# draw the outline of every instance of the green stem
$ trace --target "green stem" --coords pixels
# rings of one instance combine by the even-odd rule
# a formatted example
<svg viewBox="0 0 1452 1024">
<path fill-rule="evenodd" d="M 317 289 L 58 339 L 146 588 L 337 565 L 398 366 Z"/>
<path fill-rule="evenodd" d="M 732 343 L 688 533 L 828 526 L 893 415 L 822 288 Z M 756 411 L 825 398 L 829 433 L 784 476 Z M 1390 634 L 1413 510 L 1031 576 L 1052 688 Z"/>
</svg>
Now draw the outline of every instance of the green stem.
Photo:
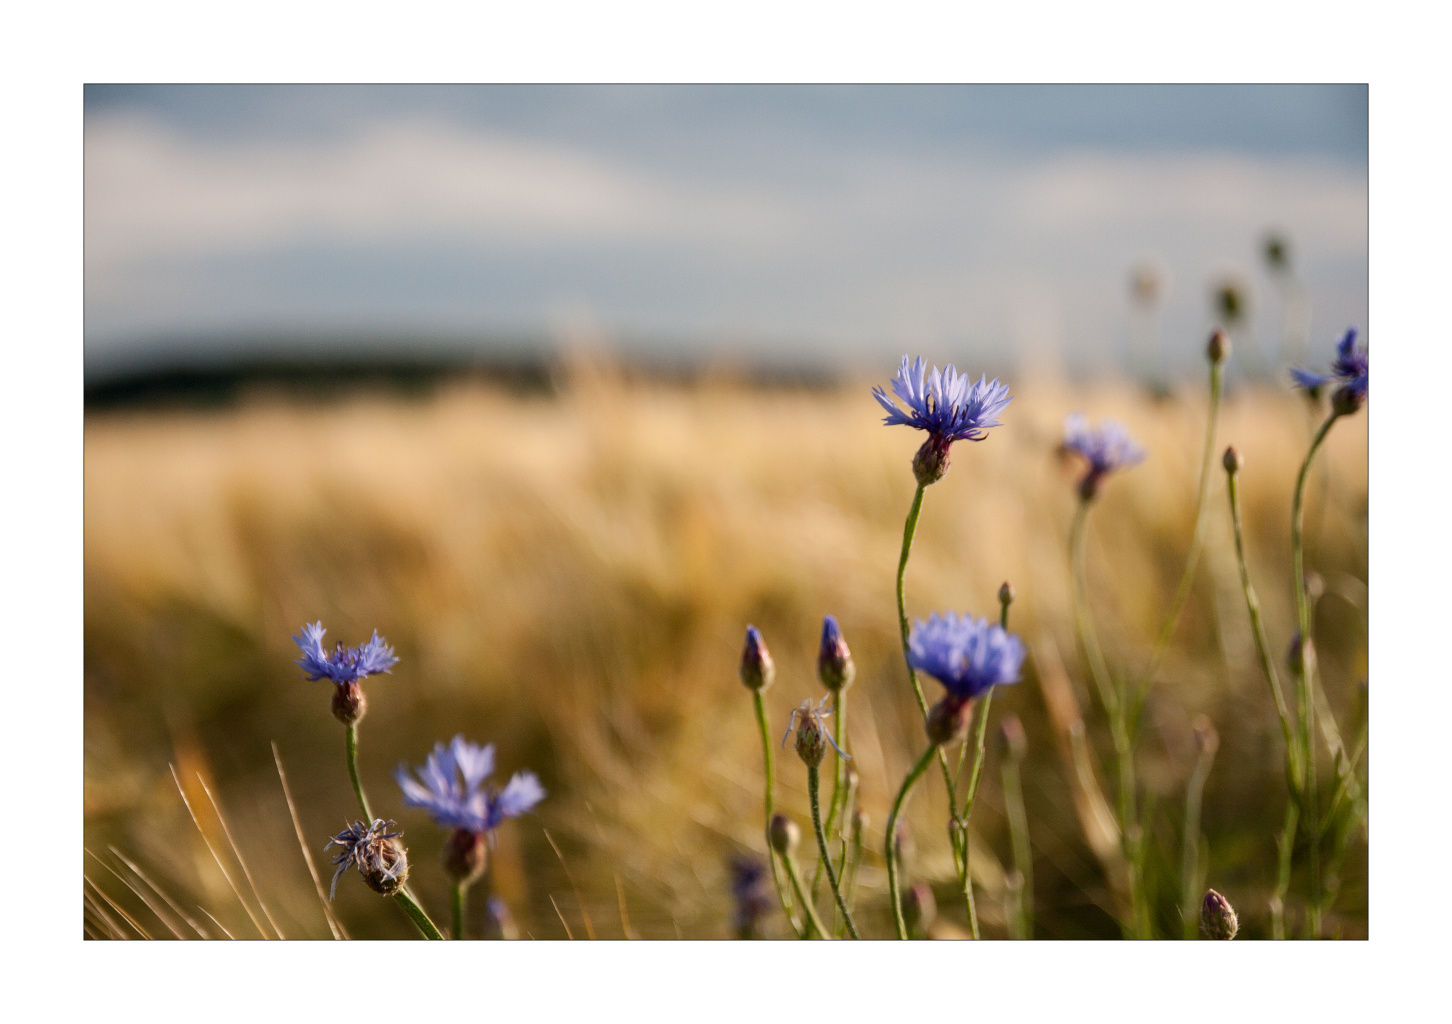
<svg viewBox="0 0 1452 1024">
<path fill-rule="evenodd" d="M 1188 597 L 1202 549 L 1219 407 L 1223 388 L 1223 363 L 1211 360 L 1210 399 L 1207 427 L 1197 493 L 1195 523 L 1187 559 L 1169 611 L 1161 626 L 1149 663 L 1136 690 L 1138 703 L 1142 701 L 1144 693 L 1150 685 L 1175 629 Z"/>
<path fill-rule="evenodd" d="M 451 886 L 451 938 L 457 940 L 464 939 L 466 888 L 463 884 L 456 883 Z"/>
<path fill-rule="evenodd" d="M 1102 704 L 1108 717 L 1117 760 L 1119 820 L 1122 846 L 1128 867 L 1131 910 L 1131 920 L 1123 925 L 1126 935 L 1148 938 L 1148 910 L 1144 903 L 1142 888 L 1142 840 L 1136 827 L 1134 755 L 1123 696 L 1117 689 L 1107 667 L 1088 608 L 1085 559 L 1085 534 L 1090 501 L 1081 498 L 1071 529 L 1070 548 L 1073 611 L 1078 634 Z"/>
<path fill-rule="evenodd" d="M 346 725 L 346 753 L 348 769 L 355 794 L 366 823 L 371 823 L 374 819 L 363 788 L 358 768 L 358 751 L 357 722 Z"/>
<path fill-rule="evenodd" d="M 861 939 L 857 927 L 842 895 L 837 872 L 834 868 L 823 827 L 819 804 L 819 768 L 815 765 L 808 765 L 808 784 L 813 824 L 820 853 L 827 872 L 829 882 L 839 911 L 846 922 L 848 930 L 853 939 Z"/>
<path fill-rule="evenodd" d="M 978 713 L 978 724 L 975 741 L 975 754 L 962 812 L 960 817 L 963 849 L 963 884 L 965 897 L 969 910 L 970 931 L 974 939 L 980 938 L 969 865 L 970 856 L 968 830 L 986 757 L 986 730 L 993 691 L 992 686 L 984 693 Z"/>
<path fill-rule="evenodd" d="M 1288 892 L 1291 878 L 1292 853 L 1299 814 L 1298 795 L 1294 793 L 1288 802 L 1285 821 L 1278 842 L 1278 865 L 1277 886 L 1270 902 L 1272 918 L 1272 935 L 1275 940 L 1286 939 L 1285 920 L 1285 899 Z"/>
<path fill-rule="evenodd" d="M 417 927 L 426 939 L 443 940 L 444 936 L 439 931 L 423 909 L 406 888 L 400 888 L 393 897 Z"/>
<path fill-rule="evenodd" d="M 1015 923 L 1015 939 L 1028 939 L 1032 937 L 1032 857 L 1026 813 L 1022 792 L 1018 761 L 1012 757 L 1003 758 L 1002 769 L 1005 804 L 1010 828 L 1014 865 L 1022 879 Z"/>
<path fill-rule="evenodd" d="M 822 939 L 829 939 L 830 936 L 820 919 L 815 908 L 804 887 L 794 858 L 788 855 L 782 858 L 790 881 L 802 905 L 807 921 L 807 933 L 801 937 L 808 938 L 813 934 Z"/>
<path fill-rule="evenodd" d="M 1295 669 L 1300 720 L 1304 792 L 1303 799 L 1303 823 L 1308 833 L 1311 886 L 1308 920 L 1310 936 L 1318 939 L 1320 930 L 1320 898 L 1321 882 L 1315 753 L 1312 737 L 1314 706 L 1311 690 L 1314 658 L 1303 657 L 1296 659 Z M 1305 586 L 1303 556 L 1304 491 L 1309 470 L 1315 455 L 1339 415 L 1334 409 L 1328 416 L 1316 435 L 1298 474 L 1292 509 L 1292 551 L 1293 587 L 1296 599 L 1297 616 L 1303 652 L 1308 645 L 1313 647 L 1310 608 Z"/>
<path fill-rule="evenodd" d="M 847 873 L 846 888 L 846 897 L 850 908 L 855 908 L 855 902 L 858 872 L 862 862 L 864 835 L 859 820 L 854 816 L 851 832 L 851 856 Z"/>
<path fill-rule="evenodd" d="M 1286 751 L 1288 783 L 1293 793 L 1301 788 L 1299 752 L 1294 735 L 1290 712 L 1284 698 L 1262 618 L 1258 598 L 1250 580 L 1244 545 L 1242 521 L 1238 492 L 1238 477 L 1236 473 L 1227 473 L 1227 485 L 1239 572 L 1261 666 L 1271 691 L 1281 725 Z"/>
<path fill-rule="evenodd" d="M 899 939 L 908 939 L 906 924 L 902 911 L 895 842 L 896 825 L 903 805 L 910 790 L 926 770 L 938 747 L 934 744 L 926 749 L 907 775 L 896 797 L 887 822 L 884 854 L 888 871 L 890 900 Z"/>
<path fill-rule="evenodd" d="M 765 831 L 766 847 L 773 878 L 784 914 L 788 923 L 800 938 L 805 938 L 805 933 L 793 915 L 790 895 L 782 881 L 777 856 L 771 840 L 771 823 L 774 813 L 774 771 L 773 752 L 762 694 L 759 690 L 753 690 L 753 702 L 763 749 L 765 778 Z"/>
<path fill-rule="evenodd" d="M 1181 906 L 1183 939 L 1196 940 L 1198 933 L 1200 885 L 1200 829 L 1203 792 L 1214 757 L 1213 751 L 1202 749 L 1198 756 L 1196 766 L 1188 785 L 1183 832 L 1181 876 L 1182 883 Z"/>
<path fill-rule="evenodd" d="M 839 812 L 839 802 L 844 802 L 847 798 L 845 778 L 846 770 L 846 762 L 842 755 L 834 749 L 832 753 L 834 759 L 834 770 L 832 795 L 825 824 L 825 832 L 831 837 Z M 833 734 L 839 747 L 845 748 L 845 688 L 834 693 L 833 717 L 834 715 Z M 815 899 L 820 887 L 823 871 L 822 864 L 819 860 L 811 884 L 811 897 Z M 845 859 L 846 845 L 844 840 L 842 850 L 842 854 Z"/>
</svg>

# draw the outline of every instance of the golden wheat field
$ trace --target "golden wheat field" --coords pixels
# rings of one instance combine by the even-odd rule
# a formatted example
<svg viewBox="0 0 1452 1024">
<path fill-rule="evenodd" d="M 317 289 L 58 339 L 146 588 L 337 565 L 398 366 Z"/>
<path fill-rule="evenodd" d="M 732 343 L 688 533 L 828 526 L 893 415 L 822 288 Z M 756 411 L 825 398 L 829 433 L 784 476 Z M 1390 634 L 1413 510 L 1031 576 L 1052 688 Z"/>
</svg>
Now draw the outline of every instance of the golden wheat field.
<svg viewBox="0 0 1452 1024">
<path fill-rule="evenodd" d="M 391 773 L 456 734 L 497 745 L 499 773 L 532 768 L 549 792 L 535 812 L 502 826 L 487 878 L 472 900 L 469 930 L 480 933 L 484 887 L 506 900 L 524 938 L 729 938 L 733 932 L 728 860 L 746 850 L 763 856 L 761 751 L 749 694 L 736 677 L 746 624 L 760 627 L 778 668 L 765 702 L 778 739 L 797 703 L 822 694 L 814 669 L 823 615 L 836 615 L 858 665 L 847 729 L 869 825 L 858 903 L 867 935 L 891 934 L 881 830 L 896 789 L 923 746 L 922 722 L 902 665 L 893 586 L 919 434 L 883 424 L 866 379 L 827 389 L 755 387 L 726 379 L 666 384 L 581 364 L 538 393 L 461 381 L 412 400 L 367 391 L 323 401 L 257 394 L 228 409 L 91 412 L 85 426 L 85 870 L 87 934 L 331 936 L 280 782 L 274 742 L 324 888 L 330 871 L 322 846 L 354 813 L 341 728 L 329 713 L 329 683 L 303 679 L 291 635 L 320 619 L 334 639 L 357 645 L 378 629 L 402 659 L 390 674 L 366 680 L 370 710 L 361 725 L 362 776 L 376 812 L 404 828 L 414 893 L 438 920 L 447 914 L 448 886 L 437 865 L 445 833 L 403 802 Z M 1207 403 L 1203 382 L 1155 400 L 1127 382 L 1073 383 L 1045 375 L 1009 381 L 1016 398 L 985 442 L 955 444 L 947 477 L 928 489 L 906 584 L 911 616 L 949 609 L 993 617 L 1002 581 L 1017 589 L 1009 626 L 1030 649 L 1022 683 L 998 690 L 991 713 L 1022 718 L 1029 739 L 1024 785 L 1032 852 L 1035 938 L 1117 937 L 1114 855 L 1096 799 L 1111 787 L 1111 749 L 1072 628 L 1067 546 L 1078 468 L 1057 452 L 1066 413 L 1121 419 L 1149 451 L 1144 464 L 1110 479 L 1089 520 L 1088 574 L 1094 614 L 1111 667 L 1131 673 L 1144 664 L 1190 544 Z M 1207 714 L 1221 736 L 1204 800 L 1205 880 L 1235 903 L 1244 937 L 1265 937 L 1285 793 L 1280 726 L 1256 656 L 1234 555 L 1219 450 L 1232 441 L 1241 451 L 1247 552 L 1275 651 L 1291 640 L 1290 505 L 1294 476 L 1321 416 L 1302 395 L 1270 385 L 1234 389 L 1221 411 L 1204 554 L 1187 607 L 1149 699 L 1139 753 L 1156 934 L 1179 936 L 1180 816 L 1196 756 L 1192 722 Z M 1315 618 L 1324 692 L 1345 733 L 1366 713 L 1367 415 L 1338 422 L 1313 469 L 1308 492 L 1307 564 L 1324 582 Z M 913 878 L 937 889 L 939 937 L 964 933 L 941 778 L 929 774 L 909 804 Z M 984 935 L 1004 938 L 1008 834 L 996 750 L 991 748 L 972 828 L 972 862 Z M 342 931 L 359 938 L 415 935 L 398 908 L 345 877 L 333 905 Z M 1366 836 L 1353 838 L 1324 933 L 1367 935 Z M 805 772 L 789 749 L 777 756 L 778 805 L 807 823 Z M 1076 772 L 1067 738 L 1081 718 L 1098 763 Z M 1301 913 L 1299 866 L 1288 915 Z M 789 934 L 778 910 L 764 930 Z"/>
</svg>

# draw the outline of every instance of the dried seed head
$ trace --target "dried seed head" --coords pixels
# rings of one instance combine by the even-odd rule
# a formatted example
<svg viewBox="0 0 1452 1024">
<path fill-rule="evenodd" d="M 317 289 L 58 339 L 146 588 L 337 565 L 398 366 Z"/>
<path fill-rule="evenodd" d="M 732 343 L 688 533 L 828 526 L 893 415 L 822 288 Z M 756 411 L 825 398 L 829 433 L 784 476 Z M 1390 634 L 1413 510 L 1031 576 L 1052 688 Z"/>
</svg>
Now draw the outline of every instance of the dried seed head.
<svg viewBox="0 0 1452 1024">
<path fill-rule="evenodd" d="M 1238 918 L 1233 908 L 1226 898 L 1211 888 L 1206 893 L 1202 903 L 1200 925 L 1202 933 L 1210 939 L 1223 940 L 1232 940 L 1238 932 Z"/>
<path fill-rule="evenodd" d="M 370 825 L 357 820 L 329 841 L 328 846 L 340 846 L 340 852 L 335 855 L 332 862 L 336 867 L 330 890 L 330 900 L 335 892 L 337 882 L 349 866 L 355 866 L 366 884 L 381 895 L 391 895 L 399 890 L 406 880 L 408 872 L 407 851 L 398 840 L 403 833 L 387 831 L 397 823 L 376 818 Z"/>
<path fill-rule="evenodd" d="M 775 813 L 772 818 L 770 824 L 770 839 L 773 850 L 783 856 L 793 856 L 799 844 L 801 836 L 800 829 L 792 819 L 781 813 Z"/>
<path fill-rule="evenodd" d="M 794 728 L 796 732 L 795 748 L 801 760 L 811 768 L 819 766 L 829 745 L 845 759 L 849 756 L 842 751 L 830 734 L 825 725 L 825 716 L 833 710 L 828 703 L 829 697 L 824 697 L 815 705 L 808 699 L 792 712 L 787 731 L 782 740 L 783 745 Z"/>
</svg>

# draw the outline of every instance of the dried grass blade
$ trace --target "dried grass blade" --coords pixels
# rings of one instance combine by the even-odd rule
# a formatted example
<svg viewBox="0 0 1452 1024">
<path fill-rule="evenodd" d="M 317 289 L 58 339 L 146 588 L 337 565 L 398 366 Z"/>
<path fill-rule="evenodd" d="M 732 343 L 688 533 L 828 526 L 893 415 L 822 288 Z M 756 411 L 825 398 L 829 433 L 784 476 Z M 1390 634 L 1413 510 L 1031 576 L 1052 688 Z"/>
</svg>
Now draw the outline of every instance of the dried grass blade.
<svg viewBox="0 0 1452 1024">
<path fill-rule="evenodd" d="M 211 804 L 227 840 L 259 907 L 279 940 L 286 939 L 280 931 L 262 899 L 248 868 L 232 835 L 224 815 L 218 802 L 210 791 L 202 777 L 198 774 L 198 781 Z"/>
<path fill-rule="evenodd" d="M 634 930 L 630 922 L 626 906 L 625 895 L 620 877 L 617 872 L 614 876 L 616 885 L 622 928 L 624 936 L 627 940 L 635 940 L 640 937 Z"/>
<path fill-rule="evenodd" d="M 234 936 L 211 914 L 204 907 L 198 906 L 199 910 L 208 917 L 227 939 L 233 940 Z"/>
<path fill-rule="evenodd" d="M 168 907 L 203 939 L 211 938 L 188 913 L 184 911 L 174 900 L 140 869 L 140 867 L 124 855 L 113 845 L 108 845 L 108 849 L 154 892 L 165 902 Z"/>
<path fill-rule="evenodd" d="M 573 940 L 573 936 L 568 924 L 560 910 L 552 894 L 550 893 L 549 898 L 566 932 L 568 939 Z"/>
<path fill-rule="evenodd" d="M 83 898 L 86 909 L 90 910 L 93 915 L 105 925 L 112 940 L 129 940 L 130 936 L 125 935 L 119 927 L 89 893 L 83 890 Z"/>
<path fill-rule="evenodd" d="M 92 879 L 83 874 L 83 878 L 102 899 L 125 920 L 140 937 L 149 941 L 152 937 L 143 929 L 135 919 L 106 894 Z"/>
<path fill-rule="evenodd" d="M 142 901 L 158 920 L 179 940 L 184 938 L 180 931 L 173 923 L 149 897 L 126 878 L 88 849 L 83 848 L 85 853 L 89 855 L 99 864 L 142 900 Z"/>
<path fill-rule="evenodd" d="M 185 793 L 174 766 L 169 765 L 176 785 L 183 801 L 207 848 L 247 915 L 264 939 L 270 938 L 250 907 L 242 896 L 231 875 L 226 869 L 216 851 L 208 839 Z"/>
<path fill-rule="evenodd" d="M 582 898 L 580 890 L 573 877 L 558 846 L 553 839 L 547 829 L 543 829 L 545 836 L 559 859 L 563 869 L 574 893 L 585 927 L 588 939 L 595 940 L 595 935 L 592 922 Z"/>
<path fill-rule="evenodd" d="M 295 805 L 286 779 L 277 744 L 273 740 L 272 747 L 280 781 L 302 853 L 322 906 L 326 921 L 335 939 L 348 939 L 347 933 L 332 911 L 306 840 Z"/>
</svg>

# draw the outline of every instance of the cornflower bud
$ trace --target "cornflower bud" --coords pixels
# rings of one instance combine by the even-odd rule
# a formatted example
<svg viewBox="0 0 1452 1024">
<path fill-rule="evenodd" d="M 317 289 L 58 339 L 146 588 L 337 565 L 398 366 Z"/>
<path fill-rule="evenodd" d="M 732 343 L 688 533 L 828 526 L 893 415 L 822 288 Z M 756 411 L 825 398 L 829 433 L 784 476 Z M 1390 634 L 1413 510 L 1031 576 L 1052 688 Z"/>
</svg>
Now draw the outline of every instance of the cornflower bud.
<svg viewBox="0 0 1452 1024">
<path fill-rule="evenodd" d="M 865 834 L 870 825 L 870 815 L 863 808 L 859 807 L 853 812 L 851 827 L 854 842 L 860 841 L 860 837 Z"/>
<path fill-rule="evenodd" d="M 1366 391 L 1364 387 L 1359 389 L 1350 385 L 1343 385 L 1334 392 L 1332 398 L 1332 409 L 1339 416 L 1346 416 L 1354 414 L 1362 408 L 1366 400 Z"/>
<path fill-rule="evenodd" d="M 1202 755 L 1211 756 L 1217 751 L 1219 743 L 1218 733 L 1208 716 L 1201 715 L 1196 718 L 1193 727 L 1197 748 Z"/>
<path fill-rule="evenodd" d="M 1238 918 L 1231 904 L 1220 894 L 1211 888 L 1206 893 L 1202 902 L 1200 926 L 1202 933 L 1211 939 L 1222 940 L 1232 940 L 1238 932 Z"/>
<path fill-rule="evenodd" d="M 1213 364 L 1223 364 L 1230 356 L 1232 349 L 1231 340 L 1222 329 L 1216 329 L 1212 334 L 1207 345 L 1206 354 L 1209 361 Z"/>
<path fill-rule="evenodd" d="M 1314 641 L 1310 639 L 1303 640 L 1298 630 L 1294 635 L 1287 653 L 1287 663 L 1291 670 L 1298 673 L 1305 672 L 1308 676 L 1315 671 L 1315 654 Z"/>
<path fill-rule="evenodd" d="M 909 888 L 903 899 L 903 909 L 905 922 L 912 931 L 925 933 L 930 928 L 936 919 L 937 911 L 936 901 L 931 888 L 927 883 L 919 882 Z"/>
<path fill-rule="evenodd" d="M 783 856 L 793 856 L 799 844 L 801 835 L 799 827 L 792 819 L 781 813 L 775 813 L 772 818 L 770 824 L 770 839 L 773 850 Z"/>
<path fill-rule="evenodd" d="M 739 670 L 741 680 L 747 688 L 758 692 L 763 691 L 770 686 L 774 678 L 775 670 L 773 661 L 758 629 L 753 625 L 748 625 Z"/>
<path fill-rule="evenodd" d="M 849 687 L 855 677 L 855 667 L 848 647 L 834 616 L 828 615 L 824 619 L 817 666 L 820 681 L 830 692 L 837 693 Z"/>
<path fill-rule="evenodd" d="M 1000 737 L 1003 748 L 1015 761 L 1021 761 L 1026 756 L 1027 748 L 1026 734 L 1019 719 L 1013 715 L 1008 715 L 1002 720 L 999 731 Z"/>
<path fill-rule="evenodd" d="M 506 903 L 498 895 L 492 895 L 485 901 L 484 934 L 486 939 L 505 940 L 517 940 L 519 936 L 518 928 Z"/>
<path fill-rule="evenodd" d="M 894 839 L 894 852 L 899 863 L 905 870 L 914 857 L 916 849 L 915 842 L 905 819 L 899 821 Z"/>
<path fill-rule="evenodd" d="M 1232 444 L 1226 448 L 1222 460 L 1222 464 L 1227 473 L 1233 475 L 1241 471 L 1244 465 L 1244 459 L 1242 455 Z"/>
<path fill-rule="evenodd" d="M 1006 580 L 1000 587 L 998 591 L 998 599 L 1001 606 L 1006 606 L 1011 605 L 1016 596 L 1015 588 Z"/>
</svg>

